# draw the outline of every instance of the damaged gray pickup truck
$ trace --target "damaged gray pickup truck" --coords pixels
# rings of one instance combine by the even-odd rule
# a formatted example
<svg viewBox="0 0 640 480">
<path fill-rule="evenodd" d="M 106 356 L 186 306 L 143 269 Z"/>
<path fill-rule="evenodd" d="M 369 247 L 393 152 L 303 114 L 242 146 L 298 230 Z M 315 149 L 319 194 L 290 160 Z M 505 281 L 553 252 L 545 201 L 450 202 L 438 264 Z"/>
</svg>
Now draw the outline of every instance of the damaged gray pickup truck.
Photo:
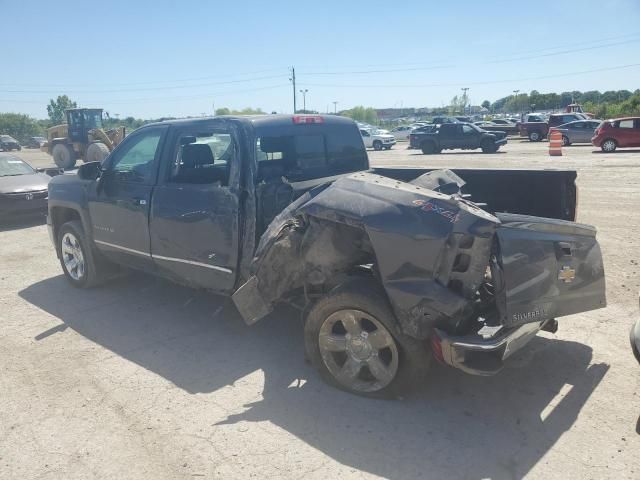
<svg viewBox="0 0 640 480">
<path fill-rule="evenodd" d="M 539 330 L 556 331 L 556 318 L 606 306 L 604 272 L 595 227 L 574 223 L 576 203 L 575 171 L 483 170 L 371 169 L 356 123 L 335 116 L 275 115 L 183 120 L 148 125 L 133 132 L 103 162 L 81 165 L 76 175 L 60 175 L 49 183 L 49 230 L 64 273 L 73 286 L 91 287 L 106 279 L 118 264 L 150 272 L 184 284 L 231 296 L 246 323 L 253 324 L 284 302 L 303 310 L 306 354 L 326 381 L 353 393 L 372 396 L 393 396 L 422 380 L 432 357 L 472 374 L 489 375 L 499 371 L 507 358 L 533 338 Z"/>
</svg>

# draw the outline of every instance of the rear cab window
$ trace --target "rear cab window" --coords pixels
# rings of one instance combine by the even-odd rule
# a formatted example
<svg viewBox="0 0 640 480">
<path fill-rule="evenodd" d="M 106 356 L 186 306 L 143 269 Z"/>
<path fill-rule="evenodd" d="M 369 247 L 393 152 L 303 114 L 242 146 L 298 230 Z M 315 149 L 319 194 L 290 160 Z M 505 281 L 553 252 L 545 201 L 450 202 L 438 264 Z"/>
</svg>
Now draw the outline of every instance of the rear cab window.
<svg viewBox="0 0 640 480">
<path fill-rule="evenodd" d="M 368 159 L 359 130 L 355 125 L 325 124 L 315 124 L 311 125 L 293 125 L 289 127 L 256 129 L 256 152 L 258 164 L 258 181 L 285 177 L 290 183 L 335 176 L 369 169 Z"/>
</svg>

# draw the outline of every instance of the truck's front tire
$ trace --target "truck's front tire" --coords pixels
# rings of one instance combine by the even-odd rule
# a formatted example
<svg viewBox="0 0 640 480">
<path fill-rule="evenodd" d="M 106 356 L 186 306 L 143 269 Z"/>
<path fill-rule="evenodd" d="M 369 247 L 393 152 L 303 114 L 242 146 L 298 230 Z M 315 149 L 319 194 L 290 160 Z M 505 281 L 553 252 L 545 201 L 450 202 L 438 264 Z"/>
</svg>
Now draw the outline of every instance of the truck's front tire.
<svg viewBox="0 0 640 480">
<path fill-rule="evenodd" d="M 430 363 L 431 355 L 426 342 L 414 339 L 402 334 L 383 290 L 374 280 L 360 277 L 346 282 L 335 288 L 312 307 L 306 319 L 304 331 L 306 353 L 326 382 L 351 393 L 371 397 L 394 398 L 421 383 Z"/>
<path fill-rule="evenodd" d="M 498 148 L 499 147 L 495 145 L 495 143 L 488 140 L 484 140 L 481 146 L 481 148 L 483 153 L 493 153 L 497 152 Z"/>
<path fill-rule="evenodd" d="M 61 143 L 59 143 L 53 146 L 52 154 L 55 164 L 60 168 L 66 169 L 70 169 L 74 167 L 76 163 L 76 158 L 75 153 L 72 148 L 68 145 Z"/>
<path fill-rule="evenodd" d="M 58 254 L 63 272 L 68 281 L 74 286 L 80 288 L 88 288 L 96 286 L 105 280 L 105 269 L 104 262 L 97 258 L 97 254 L 88 243 L 84 231 L 80 222 L 76 220 L 64 223 L 59 230 L 57 244 Z"/>
</svg>

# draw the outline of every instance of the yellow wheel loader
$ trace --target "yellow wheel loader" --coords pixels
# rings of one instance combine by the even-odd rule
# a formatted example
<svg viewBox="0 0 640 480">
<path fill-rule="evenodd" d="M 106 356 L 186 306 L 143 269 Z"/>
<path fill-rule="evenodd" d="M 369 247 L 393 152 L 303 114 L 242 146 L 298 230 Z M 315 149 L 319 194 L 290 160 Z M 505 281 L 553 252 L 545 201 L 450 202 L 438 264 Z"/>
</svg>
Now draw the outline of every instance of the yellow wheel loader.
<svg viewBox="0 0 640 480">
<path fill-rule="evenodd" d="M 47 132 L 47 142 L 40 148 L 54 157 L 54 161 L 59 168 L 70 169 L 74 167 L 78 158 L 84 162 L 101 161 L 123 140 L 126 134 L 125 128 L 121 127 L 105 131 L 102 127 L 102 109 L 75 108 L 65 110 L 67 123 L 49 128 Z"/>
</svg>

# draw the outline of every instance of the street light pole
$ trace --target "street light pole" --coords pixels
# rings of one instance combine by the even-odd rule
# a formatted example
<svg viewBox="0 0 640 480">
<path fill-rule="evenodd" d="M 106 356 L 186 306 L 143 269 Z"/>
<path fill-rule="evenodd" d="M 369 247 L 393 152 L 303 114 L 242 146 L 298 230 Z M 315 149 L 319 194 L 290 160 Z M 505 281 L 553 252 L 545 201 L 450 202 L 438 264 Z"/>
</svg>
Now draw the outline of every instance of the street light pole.
<svg viewBox="0 0 640 480">
<path fill-rule="evenodd" d="M 334 101 L 332 102 L 334 105 L 334 115 L 337 114 L 337 107 L 338 101 Z"/>
<path fill-rule="evenodd" d="M 513 90 L 513 92 L 515 96 L 515 105 L 518 110 L 519 113 L 521 113 L 520 110 L 518 103 L 518 95 L 520 90 Z"/>
<path fill-rule="evenodd" d="M 300 92 L 301 93 L 303 94 L 303 112 L 306 113 L 306 94 L 308 91 L 308 89 L 301 89 Z"/>
</svg>

